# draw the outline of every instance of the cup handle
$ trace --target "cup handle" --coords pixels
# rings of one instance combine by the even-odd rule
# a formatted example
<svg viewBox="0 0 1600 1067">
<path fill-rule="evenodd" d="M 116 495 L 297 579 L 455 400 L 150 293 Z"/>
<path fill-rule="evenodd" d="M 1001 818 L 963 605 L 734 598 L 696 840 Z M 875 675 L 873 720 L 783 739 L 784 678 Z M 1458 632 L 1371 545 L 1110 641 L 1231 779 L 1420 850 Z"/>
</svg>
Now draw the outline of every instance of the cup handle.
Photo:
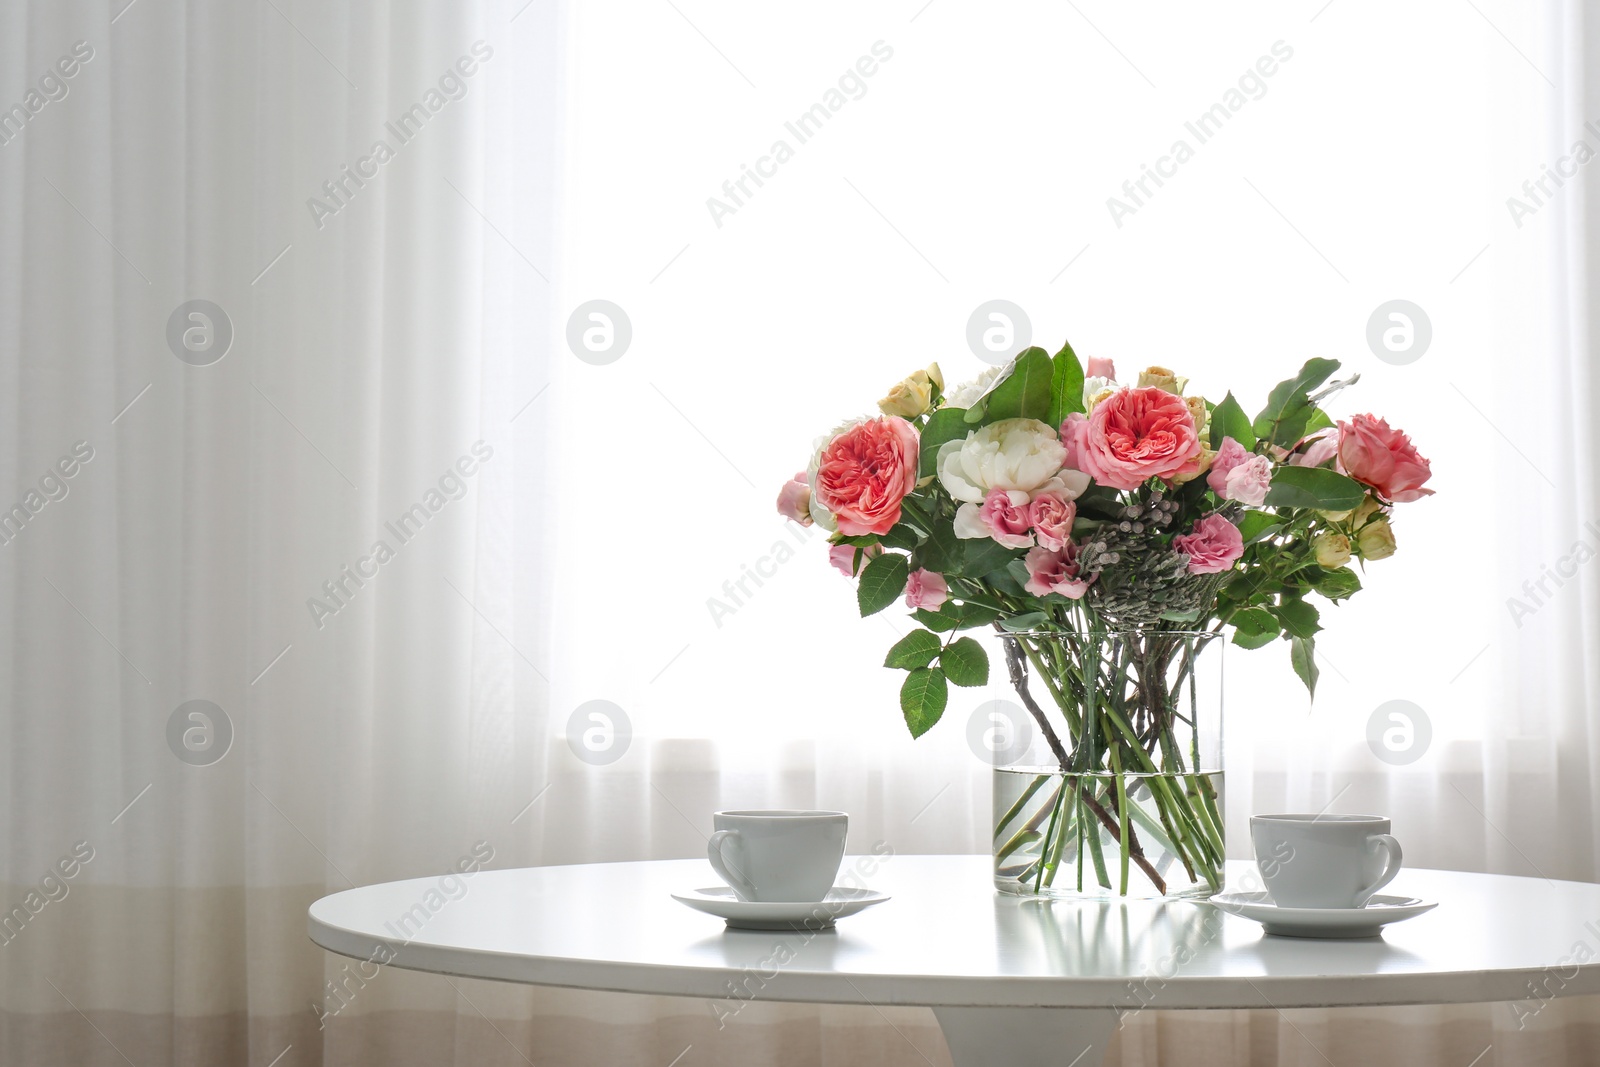
<svg viewBox="0 0 1600 1067">
<path fill-rule="evenodd" d="M 1399 872 L 1402 866 L 1403 854 L 1399 843 L 1392 835 L 1378 834 L 1368 838 L 1367 847 L 1369 852 L 1381 849 L 1388 855 L 1385 870 L 1375 882 L 1361 890 L 1355 898 L 1355 907 L 1365 907 L 1372 896 L 1380 889 L 1388 885 Z"/>
<path fill-rule="evenodd" d="M 725 843 L 731 840 L 738 842 L 740 836 L 736 830 L 720 830 L 713 833 L 708 839 L 707 858 L 717 875 L 729 885 L 741 901 L 753 901 L 757 895 L 755 887 L 747 877 L 737 871 L 735 865 L 728 862 L 723 851 Z"/>
</svg>

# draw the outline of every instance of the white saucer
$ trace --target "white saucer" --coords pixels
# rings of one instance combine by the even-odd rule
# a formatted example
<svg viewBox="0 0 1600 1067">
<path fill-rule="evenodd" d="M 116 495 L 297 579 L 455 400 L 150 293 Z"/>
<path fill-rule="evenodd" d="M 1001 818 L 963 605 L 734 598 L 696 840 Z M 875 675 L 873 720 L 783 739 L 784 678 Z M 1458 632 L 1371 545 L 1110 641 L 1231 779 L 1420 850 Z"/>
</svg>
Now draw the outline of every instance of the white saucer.
<svg viewBox="0 0 1600 1067">
<path fill-rule="evenodd" d="M 835 919 L 853 914 L 891 898 L 875 891 L 836 886 L 819 902 L 750 902 L 738 900 L 732 889 L 725 885 L 671 894 L 674 899 L 692 908 L 723 918 L 730 929 L 761 930 L 819 930 L 832 928 Z"/>
<path fill-rule="evenodd" d="M 1230 913 L 1261 923 L 1267 934 L 1301 938 L 1346 939 L 1378 936 L 1384 925 L 1417 916 L 1435 908 L 1438 904 L 1410 897 L 1374 895 L 1364 908 L 1333 909 L 1325 908 L 1282 908 L 1273 904 L 1267 891 L 1223 893 L 1215 895 L 1206 901 Z"/>
</svg>

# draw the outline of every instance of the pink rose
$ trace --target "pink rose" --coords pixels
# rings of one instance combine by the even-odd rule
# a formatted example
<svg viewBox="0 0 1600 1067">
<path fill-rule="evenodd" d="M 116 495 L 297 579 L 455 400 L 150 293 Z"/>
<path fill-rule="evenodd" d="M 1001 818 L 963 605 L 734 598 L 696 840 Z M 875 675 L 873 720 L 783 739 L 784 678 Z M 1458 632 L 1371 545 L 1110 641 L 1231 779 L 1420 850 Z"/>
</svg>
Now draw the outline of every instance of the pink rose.
<svg viewBox="0 0 1600 1067">
<path fill-rule="evenodd" d="M 1113 359 L 1101 357 L 1089 357 L 1084 372 L 1086 378 L 1098 377 L 1115 380 L 1116 376 Z"/>
<path fill-rule="evenodd" d="M 798 473 L 781 488 L 777 501 L 777 511 L 783 516 L 803 526 L 811 526 L 813 521 L 810 515 L 810 505 L 811 491 L 807 473 L 802 471 Z"/>
<path fill-rule="evenodd" d="M 1060 439 L 1066 449 L 1065 467 L 1082 472 L 1081 455 L 1088 430 L 1088 417 L 1079 411 L 1068 415 L 1058 431 Z"/>
<path fill-rule="evenodd" d="M 1242 537 L 1237 527 L 1221 514 L 1214 513 L 1199 520 L 1191 532 L 1174 538 L 1173 546 L 1176 551 L 1189 556 L 1188 569 L 1191 574 L 1212 574 L 1228 571 L 1243 554 L 1244 548 Z"/>
<path fill-rule="evenodd" d="M 1030 504 L 1028 510 L 1030 522 L 1039 545 L 1051 550 L 1060 551 L 1070 539 L 1076 514 L 1076 505 L 1060 493 L 1047 491 L 1038 493 Z"/>
<path fill-rule="evenodd" d="M 851 545 L 835 545 L 829 548 L 828 556 L 830 564 L 846 577 L 854 577 L 856 573 L 855 564 L 856 555 L 858 551 L 862 554 L 861 562 L 863 567 L 868 560 L 882 554 L 883 550 L 879 545 L 873 545 L 858 549 Z"/>
<path fill-rule="evenodd" d="M 1337 455 L 1339 449 L 1340 433 L 1338 427 L 1328 427 L 1303 439 L 1297 447 L 1306 446 L 1304 451 L 1294 456 L 1291 463 L 1298 466 L 1319 467 Z"/>
<path fill-rule="evenodd" d="M 1386 421 L 1371 415 L 1357 415 L 1349 422 L 1339 422 L 1338 460 L 1340 469 L 1352 478 L 1373 488 L 1379 496 L 1391 502 L 1411 502 L 1433 494 L 1432 490 L 1421 488 L 1431 478 L 1431 465 L 1418 452 L 1404 433 L 1391 428 Z"/>
<path fill-rule="evenodd" d="M 991 538 L 997 542 L 1011 548 L 1031 547 L 1034 543 L 1030 530 L 1031 519 L 1028 493 L 1019 491 L 996 488 L 990 490 L 979 511 L 980 520 Z"/>
<path fill-rule="evenodd" d="M 1098 484 L 1120 490 L 1138 489 L 1147 479 L 1175 475 L 1203 451 L 1192 415 L 1183 397 L 1152 387 L 1123 389 L 1097 404 L 1088 419 L 1088 429 L 1078 453 L 1083 468 Z"/>
<path fill-rule="evenodd" d="M 1082 598 L 1091 583 L 1080 576 L 1080 569 L 1077 562 L 1078 551 L 1075 543 L 1067 542 L 1060 550 L 1036 547 L 1026 555 L 1024 562 L 1029 577 L 1024 587 L 1028 593 L 1038 596 L 1056 593 L 1075 600 Z"/>
<path fill-rule="evenodd" d="M 919 568 L 909 575 L 906 592 L 905 602 L 909 608 L 936 611 L 949 597 L 947 581 L 940 574 Z"/>
<path fill-rule="evenodd" d="M 1244 462 L 1233 467 L 1227 474 L 1222 497 L 1259 508 L 1265 501 L 1273 478 L 1273 463 L 1266 455 L 1253 455 Z"/>
<path fill-rule="evenodd" d="M 1207 483 L 1211 489 L 1220 495 L 1225 495 L 1228 474 L 1236 467 L 1248 461 L 1253 454 L 1239 442 L 1230 436 L 1225 436 L 1212 463 L 1207 478 Z"/>
<path fill-rule="evenodd" d="M 900 518 L 902 500 L 915 488 L 920 457 L 918 433 L 910 423 L 900 417 L 888 416 L 859 421 L 830 439 L 818 455 L 814 489 L 817 501 L 836 518 L 838 531 L 848 536 L 887 534 Z"/>
</svg>

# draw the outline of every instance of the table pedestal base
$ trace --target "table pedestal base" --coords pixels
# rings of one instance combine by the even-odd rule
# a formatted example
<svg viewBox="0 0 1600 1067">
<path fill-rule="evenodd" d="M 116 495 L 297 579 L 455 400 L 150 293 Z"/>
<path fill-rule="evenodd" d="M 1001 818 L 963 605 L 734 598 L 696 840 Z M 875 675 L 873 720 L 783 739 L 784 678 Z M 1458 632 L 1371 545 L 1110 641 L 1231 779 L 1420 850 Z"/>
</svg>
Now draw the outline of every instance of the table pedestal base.
<svg viewBox="0 0 1600 1067">
<path fill-rule="evenodd" d="M 1119 1019 L 1113 1009 L 1018 1008 L 1000 1007 L 937 1007 L 933 1010 L 940 1025 L 956 1067 L 1098 1067 L 1102 1062 L 1111 1035 Z"/>
</svg>

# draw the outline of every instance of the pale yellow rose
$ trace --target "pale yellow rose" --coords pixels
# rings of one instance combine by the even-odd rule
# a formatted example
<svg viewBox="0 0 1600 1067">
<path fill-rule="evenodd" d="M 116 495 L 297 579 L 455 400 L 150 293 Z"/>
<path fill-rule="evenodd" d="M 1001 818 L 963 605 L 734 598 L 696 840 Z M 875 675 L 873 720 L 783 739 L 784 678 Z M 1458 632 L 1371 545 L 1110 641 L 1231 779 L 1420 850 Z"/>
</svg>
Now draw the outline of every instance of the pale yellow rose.
<svg viewBox="0 0 1600 1067">
<path fill-rule="evenodd" d="M 943 390 L 943 376 L 935 362 L 925 370 L 918 370 L 891 388 L 886 396 L 877 403 L 880 411 L 886 415 L 914 418 L 927 412 L 932 404 L 932 397 L 934 389 Z"/>
<path fill-rule="evenodd" d="M 1193 396 L 1184 398 L 1193 419 L 1198 433 L 1202 442 L 1208 442 L 1211 414 L 1203 397 Z"/>
<path fill-rule="evenodd" d="M 1158 388 L 1173 394 L 1182 395 L 1188 379 L 1176 375 L 1172 370 L 1158 366 L 1152 366 L 1141 372 L 1137 383 L 1139 387 L 1151 387 Z"/>
<path fill-rule="evenodd" d="M 1110 397 L 1120 390 L 1113 385 L 1104 385 L 1092 390 L 1086 387 L 1085 394 L 1085 405 L 1086 411 L 1092 411 L 1098 403 Z M 1091 387 L 1096 379 L 1090 379 Z"/>
<path fill-rule="evenodd" d="M 1200 454 L 1196 459 L 1198 466 L 1193 472 L 1181 472 L 1170 477 L 1174 485 L 1182 485 L 1204 475 L 1209 472 L 1217 456 L 1217 451 L 1203 446 Z M 1203 433 L 1201 437 L 1203 442 L 1206 438 Z"/>
<path fill-rule="evenodd" d="M 1396 541 L 1390 524 L 1386 518 L 1378 517 L 1368 522 L 1359 529 L 1356 535 L 1356 542 L 1359 553 L 1365 560 L 1380 560 L 1393 555 L 1396 550 Z"/>
<path fill-rule="evenodd" d="M 1349 522 L 1354 527 L 1358 527 L 1365 522 L 1368 518 L 1381 509 L 1382 505 L 1373 497 L 1369 494 L 1357 509 L 1341 511 L 1320 511 L 1320 515 L 1332 522 L 1342 523 Z"/>
<path fill-rule="evenodd" d="M 1315 536 L 1311 541 L 1317 562 L 1323 567 L 1331 570 L 1343 567 L 1350 561 L 1352 555 L 1349 537 L 1335 531 L 1323 531 Z"/>
</svg>

